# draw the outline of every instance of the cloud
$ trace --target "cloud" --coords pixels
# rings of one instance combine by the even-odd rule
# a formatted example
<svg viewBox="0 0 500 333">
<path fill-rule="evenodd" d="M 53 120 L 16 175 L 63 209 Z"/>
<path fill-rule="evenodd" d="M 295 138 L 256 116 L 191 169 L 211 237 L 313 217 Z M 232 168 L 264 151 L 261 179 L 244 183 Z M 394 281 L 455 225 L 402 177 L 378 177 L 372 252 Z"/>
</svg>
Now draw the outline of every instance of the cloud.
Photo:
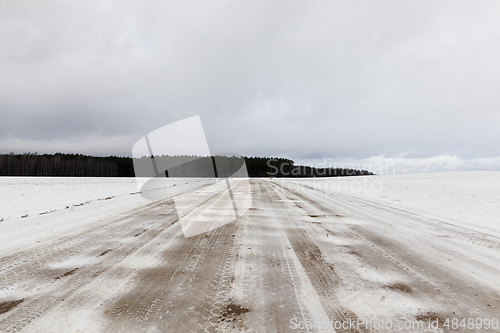
<svg viewBox="0 0 500 333">
<path fill-rule="evenodd" d="M 129 149 L 139 138 L 128 136 L 116 136 L 112 137 L 108 136 L 91 136 L 87 137 L 84 136 L 80 137 L 75 137 L 65 140 L 34 140 L 14 138 L 6 139 L 0 139 L 0 147 L 16 147 L 12 152 L 16 153 L 25 152 L 37 153 L 42 154 L 47 152 L 75 153 L 98 156 L 116 155 L 117 156 L 125 156 L 129 155 Z M 116 148 L 118 147 L 125 147 L 121 150 Z M 7 149 L 4 153 L 10 153 Z"/>
<path fill-rule="evenodd" d="M 500 119 L 498 93 L 500 43 L 499 3 L 495 1 L 470 2 L 370 1 L 261 1 L 243 2 L 221 1 L 188 1 L 160 3 L 126 1 L 58 2 L 53 11 L 4 10 L 0 12 L 0 109 L 0 152 L 53 152 L 58 149 L 95 154 L 130 154 L 134 140 L 155 129 L 190 116 L 200 115 L 212 151 L 253 155 L 282 156 L 302 160 L 329 158 L 349 160 L 382 156 L 391 157 L 404 153 L 408 162 L 448 155 L 471 161 L 500 157 L 497 130 Z"/>
<path fill-rule="evenodd" d="M 333 168 L 347 168 L 361 170 L 367 170 L 379 175 L 386 175 L 406 173 L 437 172 L 445 171 L 476 170 L 481 170 L 500 171 L 500 157 L 492 158 L 486 158 L 464 159 L 458 156 L 442 155 L 423 158 L 407 158 L 404 153 L 399 156 L 390 157 L 380 156 L 375 156 L 365 159 L 342 158 L 338 159 L 327 158 L 305 159 L 301 159 L 297 161 L 299 165 L 307 165 L 320 168 L 330 167 Z"/>
</svg>

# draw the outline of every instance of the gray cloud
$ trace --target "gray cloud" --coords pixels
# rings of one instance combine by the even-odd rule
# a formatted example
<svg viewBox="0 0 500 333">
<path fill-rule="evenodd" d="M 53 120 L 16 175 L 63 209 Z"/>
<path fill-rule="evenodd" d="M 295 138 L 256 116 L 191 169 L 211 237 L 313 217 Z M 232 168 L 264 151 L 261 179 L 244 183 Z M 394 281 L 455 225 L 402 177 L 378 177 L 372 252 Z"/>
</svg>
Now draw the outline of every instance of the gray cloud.
<svg viewBox="0 0 500 333">
<path fill-rule="evenodd" d="M 197 114 L 201 116 L 212 151 L 233 152 L 248 155 L 279 155 L 312 162 L 323 157 L 365 159 L 375 156 L 393 157 L 403 155 L 410 160 L 452 155 L 465 161 L 500 157 L 497 128 L 500 123 L 500 101 L 498 97 L 500 45 L 500 4 L 496 1 L 266 1 L 189 1 L 160 3 L 125 1 L 73 2 L 56 0 L 53 12 L 0 9 L 0 152 L 25 151 L 52 152 L 60 150 L 97 154 L 130 155 L 132 144 L 146 133 L 169 123 Z"/>
</svg>

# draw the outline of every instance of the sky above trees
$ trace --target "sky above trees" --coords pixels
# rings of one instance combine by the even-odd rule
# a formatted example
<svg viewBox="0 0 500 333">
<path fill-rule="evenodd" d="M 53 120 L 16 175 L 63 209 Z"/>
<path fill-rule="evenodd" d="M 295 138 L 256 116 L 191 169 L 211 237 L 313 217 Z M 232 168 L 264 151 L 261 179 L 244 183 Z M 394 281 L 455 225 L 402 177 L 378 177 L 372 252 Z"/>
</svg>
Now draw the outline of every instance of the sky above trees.
<svg viewBox="0 0 500 333">
<path fill-rule="evenodd" d="M 290 158 L 301 164 L 342 163 L 395 163 L 399 172 L 480 169 L 500 169 L 500 149 L 497 132 L 500 122 L 500 99 L 497 92 L 500 76 L 500 2 L 496 1 L 188 1 L 143 2 L 133 1 L 83 1 L 53 0 L 53 8 L 44 10 L 24 7 L 0 8 L 0 153 L 56 152 L 130 156 L 133 144 L 145 134 L 170 123 L 195 115 L 200 115 L 212 153 L 230 152 L 248 156 L 277 156 Z"/>
</svg>

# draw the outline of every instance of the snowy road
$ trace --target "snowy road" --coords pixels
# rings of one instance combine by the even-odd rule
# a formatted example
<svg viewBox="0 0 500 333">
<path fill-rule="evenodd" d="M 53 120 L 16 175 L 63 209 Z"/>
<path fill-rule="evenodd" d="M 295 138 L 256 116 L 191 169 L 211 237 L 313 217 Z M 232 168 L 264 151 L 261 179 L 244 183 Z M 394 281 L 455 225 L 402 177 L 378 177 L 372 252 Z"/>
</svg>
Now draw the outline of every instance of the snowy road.
<svg viewBox="0 0 500 333">
<path fill-rule="evenodd" d="M 328 193 L 310 184 L 285 180 L 251 179 L 251 208 L 237 220 L 207 233 L 185 239 L 171 198 L 150 203 L 93 220 L 75 230 L 66 229 L 25 248 L 2 253 L 0 260 L 0 332 L 278 332 L 422 332 L 499 332 L 500 308 L 500 239 L 496 230 L 481 229 L 381 202 L 341 193 Z M 191 210 L 201 211 L 219 206 L 221 186 L 201 182 L 176 195 L 190 197 Z M 246 186 L 235 181 L 231 190 L 237 202 L 242 196 Z M 459 325 L 463 318 L 469 327 Z"/>
</svg>

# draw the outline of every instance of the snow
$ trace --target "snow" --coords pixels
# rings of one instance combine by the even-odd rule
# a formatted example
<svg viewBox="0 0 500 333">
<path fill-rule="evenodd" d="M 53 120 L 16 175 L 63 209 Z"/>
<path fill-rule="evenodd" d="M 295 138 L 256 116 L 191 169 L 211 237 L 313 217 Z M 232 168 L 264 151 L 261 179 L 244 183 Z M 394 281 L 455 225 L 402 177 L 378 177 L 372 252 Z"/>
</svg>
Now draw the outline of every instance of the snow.
<svg viewBox="0 0 500 333">
<path fill-rule="evenodd" d="M 105 217 L 124 213 L 134 208 L 153 202 L 140 196 L 135 178 L 69 177 L 0 177 L 0 241 L 1 245 L 0 254 L 16 249 L 29 247 L 64 232 L 89 226 Z M 155 190 L 159 190 L 158 200 L 163 196 L 182 192 L 196 185 L 201 180 L 193 179 L 187 181 L 183 179 L 164 179 L 155 183 Z M 168 187 L 168 192 L 163 190 Z"/>
<path fill-rule="evenodd" d="M 93 202 L 117 196 L 128 195 L 138 191 L 134 178 L 97 178 L 91 177 L 87 178 L 45 177 L 0 177 L 0 207 L 2 207 L 0 213 L 0 219 L 7 220 L 24 216 L 43 215 L 43 214 Z"/>
<path fill-rule="evenodd" d="M 251 213 L 243 214 L 233 235 L 237 250 L 232 299 L 250 308 L 259 302 L 294 299 L 266 291 L 288 290 L 294 293 L 300 308 L 309 309 L 301 316 L 323 324 L 329 317 L 318 300 L 327 300 L 330 294 L 318 294 L 323 290 L 315 271 L 307 271 L 296 251 L 308 239 L 321 250 L 321 259 L 329 263 L 336 276 L 330 289 L 334 299 L 361 318 L 396 321 L 413 320 L 416 314 L 437 312 L 446 315 L 458 308 L 471 316 L 496 310 L 485 306 L 498 296 L 498 244 L 500 207 L 498 191 L 500 187 L 500 172 L 483 172 L 467 171 L 418 174 L 312 179 L 291 179 L 255 180 L 257 192 L 253 198 L 241 198 L 246 207 L 253 203 Z M 111 221 L 119 221 L 121 217 L 137 215 L 134 227 L 140 228 L 164 223 L 150 218 L 142 219 L 139 208 L 152 202 L 139 195 L 135 178 L 11 178 L 0 178 L 0 245 L 0 257 L 21 249 L 44 249 L 44 245 L 55 246 L 54 238 L 63 240 L 75 234 L 92 235 L 97 228 L 109 228 Z M 106 301 L 114 304 L 116 296 L 131 291 L 136 273 L 164 266 L 178 258 L 170 257 L 165 261 L 164 253 L 177 248 L 184 242 L 179 228 L 163 233 L 163 242 L 151 241 L 123 259 L 113 256 L 125 242 L 138 242 L 141 238 L 130 237 L 128 225 L 122 233 L 112 233 L 108 241 L 49 259 L 46 267 L 64 272 L 79 267 L 79 271 L 72 275 L 76 282 L 83 269 L 99 265 L 107 269 L 106 273 L 82 287 L 82 296 L 90 289 L 94 296 L 73 311 L 61 302 L 30 327 L 53 327 L 55 314 L 68 312 L 56 322 L 64 332 L 101 330 L 99 318 L 94 315 L 105 308 L 100 305 Z M 202 186 L 206 180 L 195 179 L 158 182 L 158 189 L 168 189 L 179 209 L 195 207 L 211 194 L 216 200 L 221 186 Z M 43 296 L 55 288 L 56 284 L 40 283 L 28 276 L 0 291 L 0 299 L 15 299 Z M 215 200 L 200 208 L 203 216 L 220 218 L 227 207 Z M 282 278 L 284 289 L 273 288 L 272 281 L 264 280 L 271 272 Z M 298 239 L 288 238 L 286 231 L 295 225 L 307 236 Z M 192 256 L 186 251 L 185 260 L 201 260 L 202 256 Z M 71 287 L 70 280 L 58 279 L 56 283 Z M 114 249 L 105 256 L 95 255 L 109 248 Z M 275 184 L 288 188 L 296 186 L 298 191 L 286 191 Z"/>
<path fill-rule="evenodd" d="M 0 241 L 4 250 L 8 245 L 30 239 L 33 243 L 54 234 L 56 229 L 67 227 L 78 228 L 102 216 L 115 214 L 152 202 L 139 196 L 135 178 L 76 178 L 54 177 L 0 177 Z M 454 223 L 480 231 L 486 230 L 491 234 L 500 235 L 500 194 L 500 171 L 466 171 L 396 175 L 366 176 L 293 180 L 297 184 L 306 185 L 331 193 L 342 193 L 420 213 L 427 212 L 429 216 L 450 219 Z M 198 180 L 177 180 L 177 184 L 165 183 L 165 187 L 181 192 Z"/>
<path fill-rule="evenodd" d="M 500 236 L 500 171 L 459 171 L 457 172 L 445 172 L 410 174 L 394 175 L 364 176 L 329 178 L 325 179 L 319 178 L 296 181 L 302 184 L 307 184 L 330 193 L 341 193 L 370 200 L 379 203 L 386 204 L 403 209 L 420 213 L 425 212 L 430 216 L 449 219 L 462 226 L 466 226 L 479 231 L 486 230 Z"/>
</svg>

